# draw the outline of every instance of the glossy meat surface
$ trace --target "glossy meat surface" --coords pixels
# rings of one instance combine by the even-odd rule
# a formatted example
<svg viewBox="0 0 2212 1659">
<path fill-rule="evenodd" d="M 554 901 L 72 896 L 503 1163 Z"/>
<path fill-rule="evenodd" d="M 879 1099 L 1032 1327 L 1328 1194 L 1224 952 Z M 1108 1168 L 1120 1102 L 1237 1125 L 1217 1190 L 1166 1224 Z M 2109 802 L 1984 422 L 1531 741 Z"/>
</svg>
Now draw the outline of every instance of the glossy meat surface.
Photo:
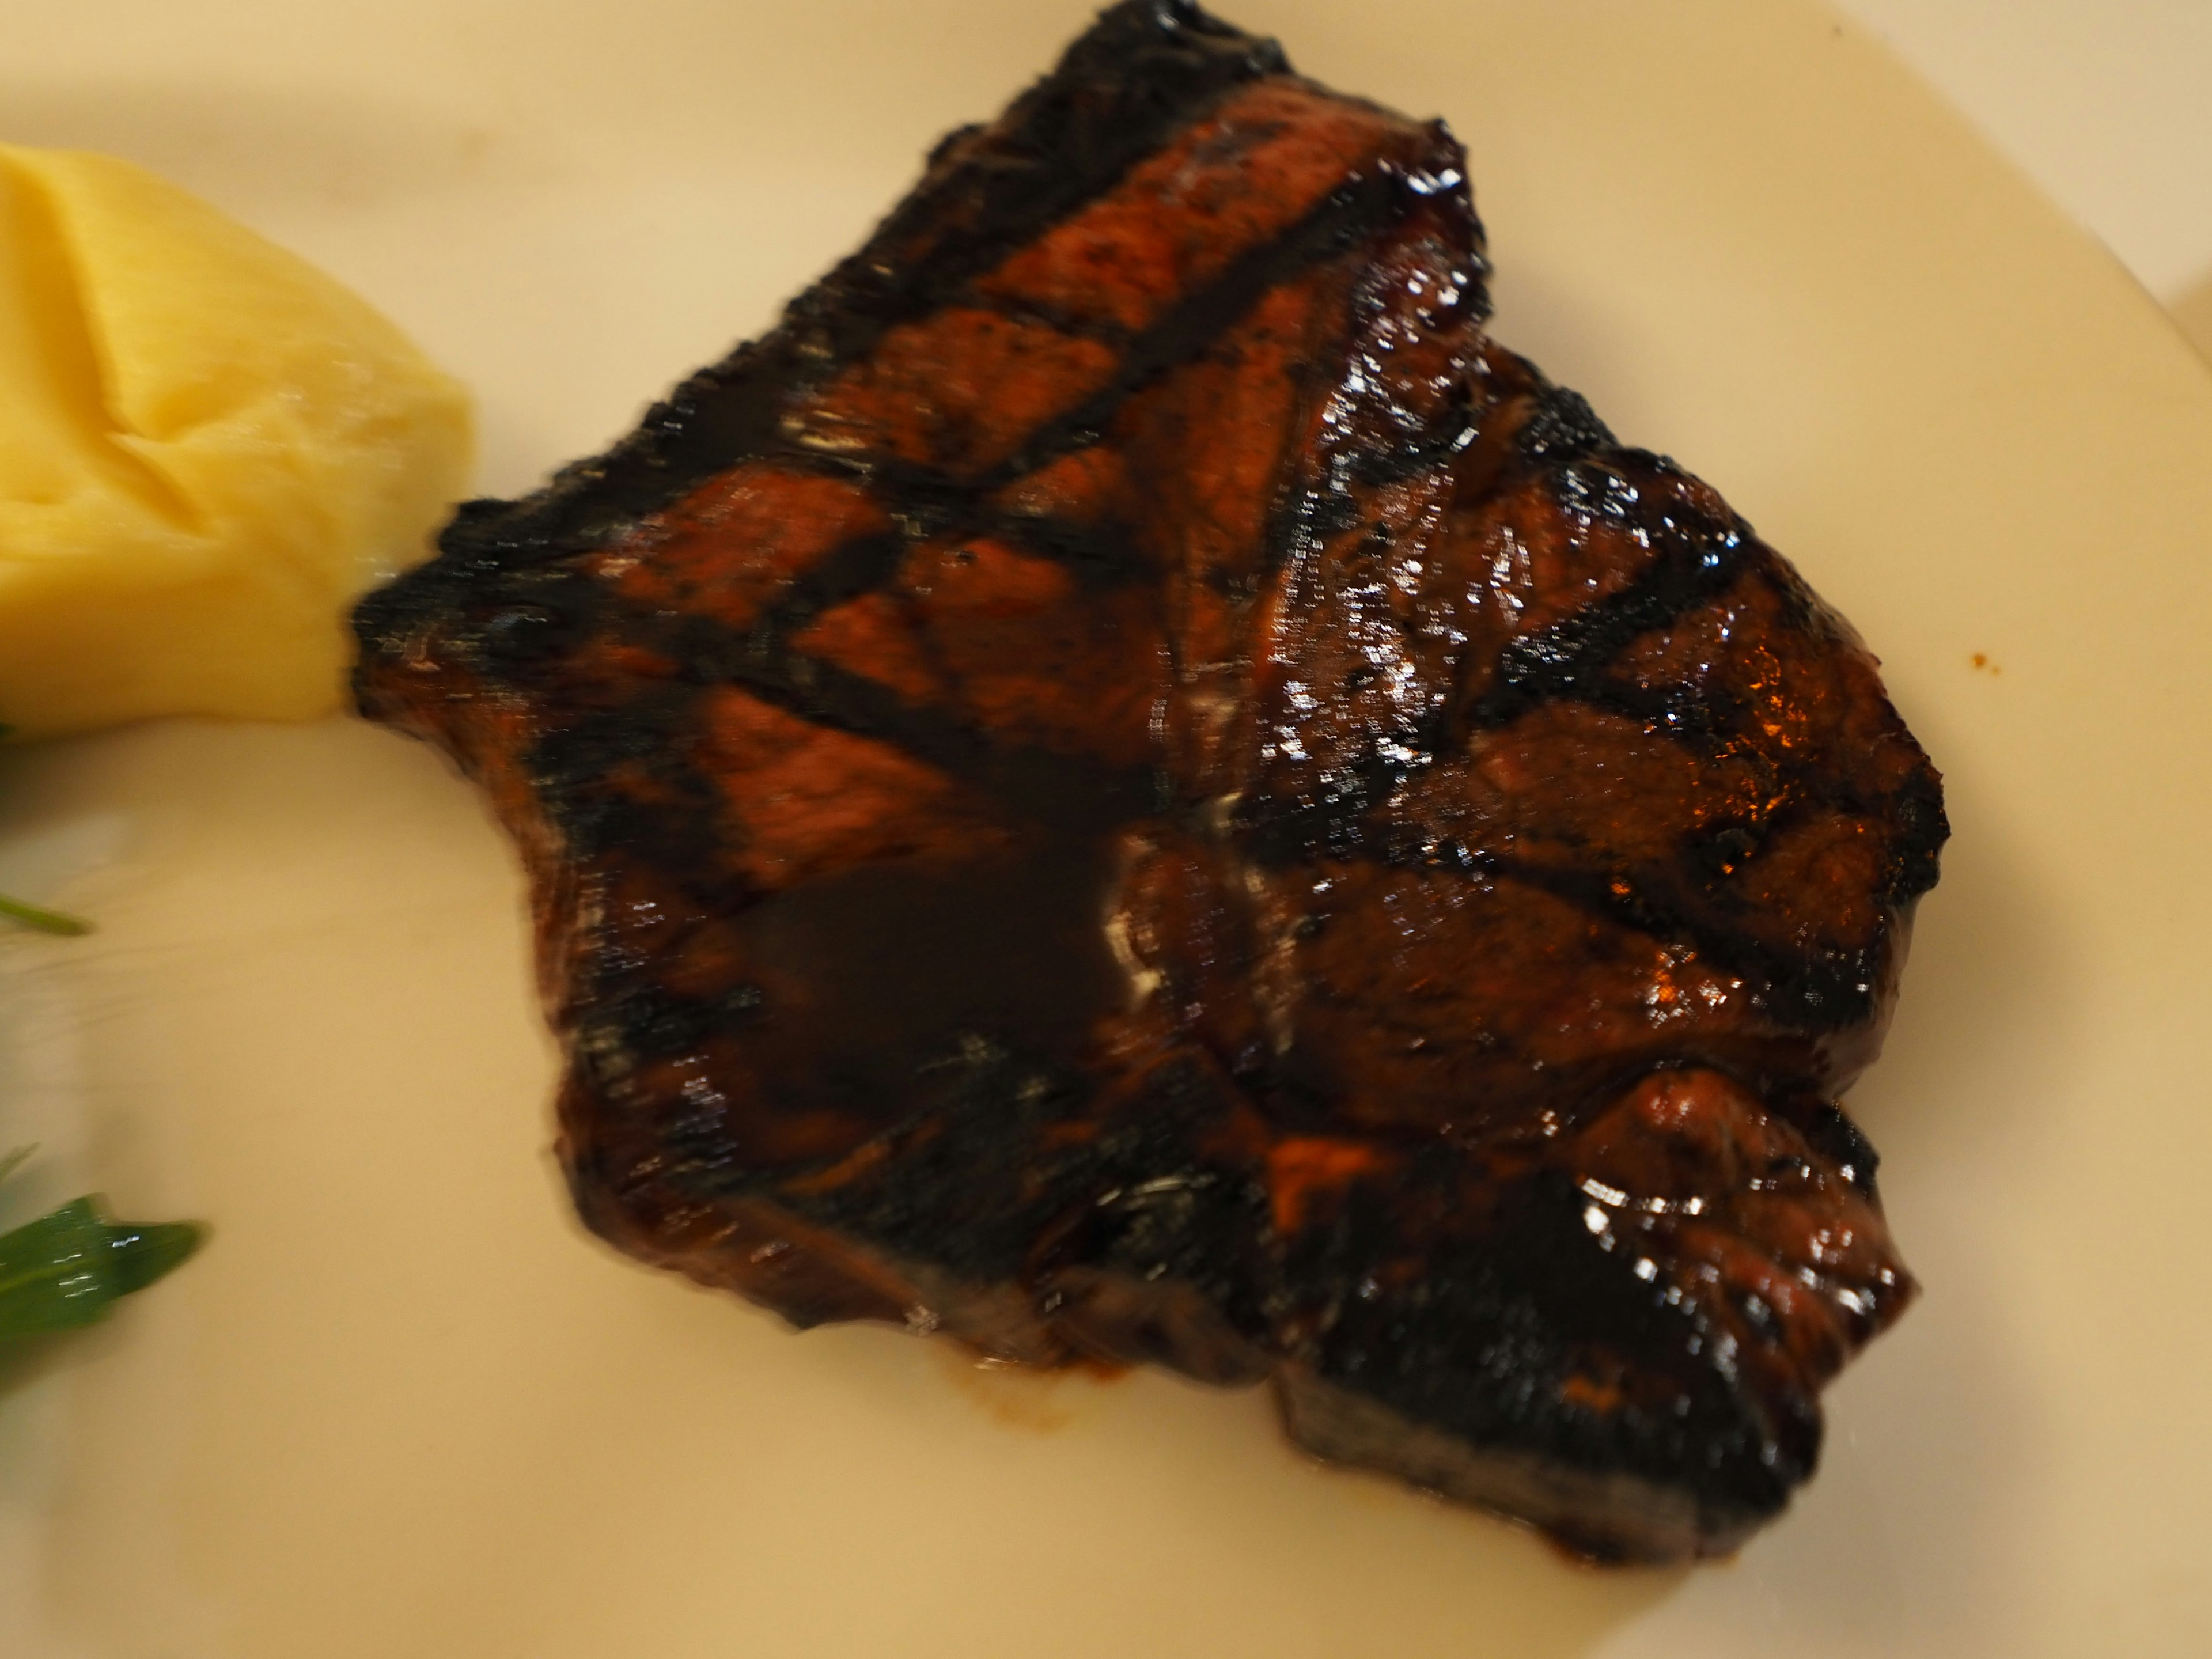
<svg viewBox="0 0 2212 1659">
<path fill-rule="evenodd" d="M 1301 1443 L 1528 1520 L 1595 1557 L 1722 1553 L 1782 1507 L 1818 1455 L 1820 1387 L 1911 1295 L 1874 1200 L 1872 1151 L 1833 1102 L 1879 1049 L 1917 899 L 1946 833 L 1937 781 L 1854 635 L 1708 487 L 1660 456 L 1618 446 L 1585 404 L 1486 337 L 1483 238 L 1450 135 L 1294 77 L 1276 50 L 1181 3 L 1117 5 L 994 125 L 953 134 L 869 245 L 793 305 L 778 330 L 686 383 L 625 442 L 522 501 L 465 507 L 430 562 L 362 606 L 361 708 L 441 745 L 487 787 L 530 866 L 546 1001 L 568 1051 L 560 1146 L 584 1219 L 621 1248 L 811 1322 L 885 1319 L 1038 1365 L 1087 1354 L 1275 1388 Z"/>
</svg>

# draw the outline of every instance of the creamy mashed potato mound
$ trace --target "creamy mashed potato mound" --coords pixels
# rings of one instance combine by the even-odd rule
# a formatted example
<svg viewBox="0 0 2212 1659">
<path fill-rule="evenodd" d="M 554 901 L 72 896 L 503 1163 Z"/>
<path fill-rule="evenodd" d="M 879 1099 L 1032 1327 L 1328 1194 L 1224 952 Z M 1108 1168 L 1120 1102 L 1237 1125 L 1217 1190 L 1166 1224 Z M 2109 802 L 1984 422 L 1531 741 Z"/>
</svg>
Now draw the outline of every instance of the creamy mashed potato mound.
<svg viewBox="0 0 2212 1659">
<path fill-rule="evenodd" d="M 178 189 L 129 164 L 100 155 L 0 146 L 0 720 L 23 736 L 59 734 L 161 714 L 308 718 L 338 707 L 351 650 L 345 612 L 357 593 L 427 554 L 428 536 L 465 489 L 472 447 L 467 395 L 372 307 L 329 277 Z"/>
</svg>

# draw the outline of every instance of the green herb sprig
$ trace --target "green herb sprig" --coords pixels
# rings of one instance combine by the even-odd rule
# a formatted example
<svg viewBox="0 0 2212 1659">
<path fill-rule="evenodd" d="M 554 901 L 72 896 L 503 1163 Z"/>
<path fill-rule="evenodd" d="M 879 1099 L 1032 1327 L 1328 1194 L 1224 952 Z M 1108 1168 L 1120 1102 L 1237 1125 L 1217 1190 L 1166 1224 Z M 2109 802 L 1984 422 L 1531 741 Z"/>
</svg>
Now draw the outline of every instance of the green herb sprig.
<svg viewBox="0 0 2212 1659">
<path fill-rule="evenodd" d="M 189 1258 L 203 1243 L 205 1230 L 192 1223 L 145 1224 L 111 1223 L 100 1214 L 96 1199 L 88 1194 L 0 1236 L 0 1341 L 85 1326 L 105 1318 L 116 1301 L 155 1283 Z M 93 931 L 86 920 L 0 895 L 0 918 L 46 933 L 80 937 Z M 0 1181 L 13 1172 L 29 1153 L 27 1147 L 0 1157 Z M 9 736 L 9 728 L 0 723 L 0 740 Z"/>
<path fill-rule="evenodd" d="M 204 1241 L 204 1229 L 192 1223 L 147 1224 L 111 1223 L 100 1216 L 97 1200 L 88 1194 L 0 1236 L 0 1341 L 89 1325 L 106 1317 L 117 1300 L 155 1283 L 190 1257 Z M 19 1164 L 26 1153 L 19 1152 L 0 1160 L 0 1179 Z"/>
<path fill-rule="evenodd" d="M 93 931 L 89 921 L 0 895 L 0 917 L 39 932 L 62 936 L 82 936 Z M 0 721 L 0 742 L 12 735 L 13 726 Z M 3 1176 L 20 1158 L 0 1161 L 0 1176 Z"/>
</svg>

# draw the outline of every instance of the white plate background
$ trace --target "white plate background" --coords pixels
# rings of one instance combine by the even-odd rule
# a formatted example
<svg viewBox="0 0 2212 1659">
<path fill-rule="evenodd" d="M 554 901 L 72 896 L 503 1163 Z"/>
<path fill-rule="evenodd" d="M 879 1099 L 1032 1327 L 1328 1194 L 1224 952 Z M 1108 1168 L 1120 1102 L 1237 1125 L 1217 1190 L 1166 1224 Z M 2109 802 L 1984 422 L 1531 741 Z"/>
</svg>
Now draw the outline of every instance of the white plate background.
<svg viewBox="0 0 2212 1659">
<path fill-rule="evenodd" d="M 515 877 L 479 804 L 429 753 L 368 728 L 161 725 L 18 754 L 0 775 L 0 879 L 96 913 L 94 940 L 0 939 L 0 1138 L 40 1137 L 49 1154 L 9 1214 L 90 1184 L 135 1216 L 206 1215 L 217 1236 L 203 1259 L 92 1337 L 16 1367 L 0 1394 L 0 1651 L 23 1659 L 286 1659 L 1169 1656 L 2185 1656 L 2212 1646 L 2212 1352 L 2204 1266 L 2212 1260 L 2212 380 L 2133 284 L 1868 39 L 1809 0 L 1249 0 L 1236 21 L 1279 33 L 1309 74 L 1452 124 L 1466 140 L 1498 270 L 1497 332 L 1590 397 L 1625 438 L 1669 452 L 1714 482 L 1862 628 L 1948 784 L 1956 836 L 1923 919 L 1890 1053 L 1851 1103 L 1882 1150 L 1888 1210 L 1927 1297 L 1832 1390 L 1827 1466 L 1791 1515 L 1725 1567 L 1604 1575 L 1570 1568 L 1518 1531 L 1293 1457 L 1255 1395 L 974 1374 L 927 1346 L 869 1330 L 787 1336 L 764 1316 L 614 1259 L 568 1220 L 544 1150 L 550 1052 L 532 1012 Z M 358 286 L 482 393 L 484 489 L 509 493 L 617 434 L 665 383 L 720 351 L 866 232 L 941 129 L 995 111 L 1085 21 L 1081 1 L 652 0 L 11 1 L 0 74 L 0 138 L 107 149 L 161 169 Z"/>
</svg>

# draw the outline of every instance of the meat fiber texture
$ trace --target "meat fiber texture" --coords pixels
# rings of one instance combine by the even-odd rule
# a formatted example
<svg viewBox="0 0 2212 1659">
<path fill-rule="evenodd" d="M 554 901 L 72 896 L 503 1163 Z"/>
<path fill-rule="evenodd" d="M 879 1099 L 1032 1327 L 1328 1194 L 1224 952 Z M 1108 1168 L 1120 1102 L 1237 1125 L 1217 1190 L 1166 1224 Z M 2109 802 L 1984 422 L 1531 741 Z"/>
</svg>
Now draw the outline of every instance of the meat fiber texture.
<svg viewBox="0 0 2212 1659">
<path fill-rule="evenodd" d="M 1020 1363 L 1152 1362 L 1219 1384 L 1271 1383 L 1300 1444 L 1525 1520 L 1596 1559 L 1672 1559 L 1729 1552 L 1814 1469 L 1823 1385 L 1914 1293 L 1878 1210 L 1873 1151 L 1834 1102 L 1876 1053 L 1945 828 L 1939 784 L 1854 635 L 1711 489 L 1663 457 L 1618 445 L 1584 402 L 1486 337 L 1485 242 L 1451 135 L 1296 77 L 1275 47 L 1177 3 L 1115 6 L 994 125 L 954 132 L 867 246 L 793 303 L 778 328 L 683 385 L 626 441 L 522 501 L 465 506 L 436 558 L 360 608 L 359 707 L 440 745 L 488 788 L 530 869 L 545 1002 L 567 1050 L 559 1146 L 583 1220 L 620 1249 L 771 1307 L 795 1324 L 880 1319 Z"/>
</svg>

